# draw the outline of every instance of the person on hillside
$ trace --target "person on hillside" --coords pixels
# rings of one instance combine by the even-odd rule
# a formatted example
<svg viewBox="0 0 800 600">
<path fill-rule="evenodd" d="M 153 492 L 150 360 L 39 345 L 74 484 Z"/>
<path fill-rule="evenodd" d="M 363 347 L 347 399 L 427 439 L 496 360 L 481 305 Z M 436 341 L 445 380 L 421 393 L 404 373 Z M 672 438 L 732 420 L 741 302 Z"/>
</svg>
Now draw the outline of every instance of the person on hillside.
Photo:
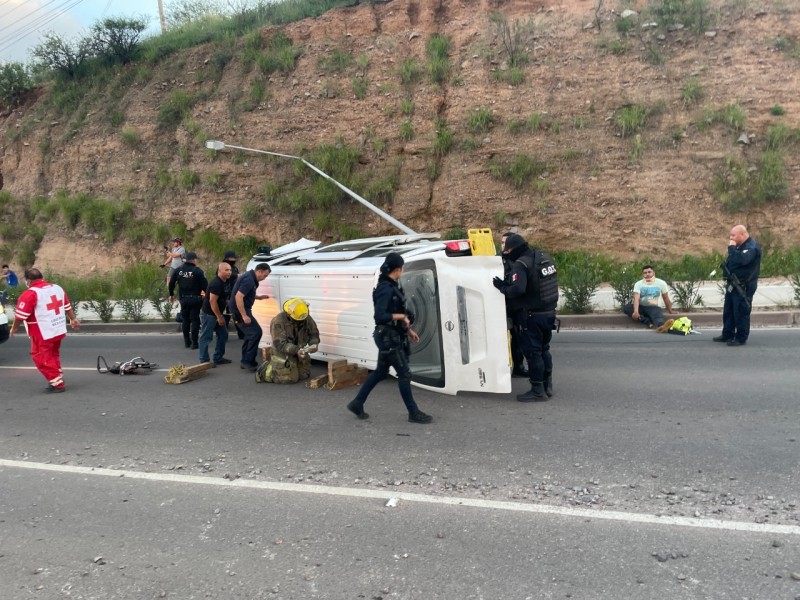
<svg viewBox="0 0 800 600">
<path fill-rule="evenodd" d="M 271 269 L 268 263 L 258 263 L 255 267 L 239 276 L 229 298 L 228 305 L 230 311 L 244 335 L 242 344 L 240 368 L 254 373 L 258 367 L 256 359 L 258 352 L 258 346 L 263 333 L 262 329 L 252 313 L 252 309 L 256 300 L 267 299 L 266 295 L 256 295 L 260 282 L 269 276 Z"/>
<path fill-rule="evenodd" d="M 182 330 L 185 346 L 192 349 L 199 349 L 198 343 L 200 324 L 200 313 L 203 302 L 203 296 L 208 286 L 208 282 L 202 269 L 196 266 L 197 256 L 193 251 L 185 254 L 185 262 L 175 271 L 170 279 L 168 286 L 170 303 L 175 301 L 175 287 L 178 287 L 180 300 L 182 323 Z"/>
<path fill-rule="evenodd" d="M 408 412 L 408 422 L 422 424 L 430 423 L 434 418 L 420 410 L 414 400 L 411 388 L 411 372 L 409 364 L 409 341 L 417 343 L 419 338 L 412 328 L 416 316 L 407 306 L 405 296 L 399 282 L 403 272 L 404 260 L 400 254 L 392 252 L 388 254 L 380 268 L 380 274 L 377 285 L 373 292 L 374 315 L 375 327 L 373 337 L 378 350 L 377 368 L 370 374 L 353 400 L 347 404 L 347 409 L 362 420 L 370 417 L 363 408 L 370 393 L 378 383 L 388 376 L 390 367 L 394 368 L 398 378 L 398 385 L 402 399 Z"/>
<path fill-rule="evenodd" d="M 668 286 L 666 282 L 656 277 L 653 265 L 648 264 L 643 266 L 642 271 L 643 278 L 635 283 L 633 293 L 633 301 L 623 306 L 623 312 L 634 320 L 642 323 L 652 328 L 656 328 L 659 333 L 665 333 L 673 324 L 675 319 L 665 319 L 659 303 L 659 297 L 663 300 L 666 309 L 669 315 L 675 314 L 668 291 Z"/>
<path fill-rule="evenodd" d="M 228 337 L 227 323 L 224 314 L 229 296 L 228 282 L 231 277 L 231 266 L 226 262 L 221 262 L 218 266 L 216 275 L 209 284 L 204 297 L 200 313 L 201 322 L 198 340 L 199 350 L 199 359 L 201 363 L 212 361 L 213 366 L 232 363 L 230 359 L 224 358 L 226 344 Z M 213 358 L 210 360 L 208 347 L 215 333 L 217 338 Z"/>
<path fill-rule="evenodd" d="M 256 379 L 258 381 L 286 384 L 294 383 L 310 378 L 311 362 L 310 354 L 317 351 L 320 340 L 319 330 L 316 323 L 309 313 L 309 304 L 300 298 L 292 298 L 283 303 L 283 311 L 274 317 L 270 326 L 272 342 L 270 360 L 258 368 Z"/>
<path fill-rule="evenodd" d="M 749 337 L 752 302 L 758 283 L 761 259 L 761 249 L 757 242 L 750 237 L 744 225 L 735 225 L 729 233 L 728 255 L 726 261 L 722 266 L 726 281 L 723 312 L 723 327 L 722 334 L 713 338 L 714 342 L 725 342 L 729 346 L 742 346 L 746 344 Z"/>
<path fill-rule="evenodd" d="M 35 366 L 49 383 L 45 391 L 49 393 L 63 393 L 65 389 L 60 358 L 60 345 L 66 334 L 67 317 L 73 330 L 78 330 L 80 325 L 65 291 L 58 285 L 45 281 L 41 272 L 34 267 L 24 271 L 24 281 L 28 289 L 21 293 L 16 306 L 13 325 L 9 331 L 10 336 L 14 335 L 21 324 L 25 323 L 26 329 L 31 341 L 31 356 Z"/>
</svg>

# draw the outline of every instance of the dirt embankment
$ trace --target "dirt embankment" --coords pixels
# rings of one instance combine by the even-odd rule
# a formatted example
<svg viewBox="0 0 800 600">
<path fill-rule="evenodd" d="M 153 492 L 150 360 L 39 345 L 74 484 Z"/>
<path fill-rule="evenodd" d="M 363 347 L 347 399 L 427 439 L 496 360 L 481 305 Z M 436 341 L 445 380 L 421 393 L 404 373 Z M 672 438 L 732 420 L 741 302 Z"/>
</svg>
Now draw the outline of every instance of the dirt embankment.
<svg viewBox="0 0 800 600">
<path fill-rule="evenodd" d="M 776 39 L 800 39 L 800 12 L 782 3 L 714 10 L 716 24 L 703 36 L 679 29 L 654 38 L 638 24 L 626 38 L 616 32 L 617 14 L 603 9 L 594 27 L 596 2 L 570 0 L 557 3 L 491 0 L 434 1 L 394 0 L 387 3 L 365 3 L 287 26 L 285 32 L 303 52 L 293 73 L 269 75 L 265 100 L 253 110 L 239 109 L 260 74 L 243 68 L 241 44 L 216 83 L 210 75 L 215 47 L 199 47 L 169 59 L 147 77 L 138 75 L 113 108 L 109 95 L 84 99 L 85 119 L 46 117 L 32 104 L 5 117 L 0 123 L 4 141 L 0 166 L 4 188 L 20 199 L 50 194 L 59 189 L 134 202 L 138 217 L 184 221 L 193 231 L 212 227 L 228 238 L 248 234 L 276 245 L 302 237 L 320 238 L 312 210 L 294 214 L 267 207 L 259 218 L 243 220 L 242 209 L 262 201 L 264 182 L 276 177 L 277 166 L 258 157 L 223 154 L 212 159 L 185 124 L 166 134 L 157 127 L 159 107 L 176 88 L 204 97 L 192 110 L 193 126 L 230 144 L 288 153 L 340 140 L 360 150 L 360 169 L 375 176 L 399 172 L 399 185 L 391 202 L 382 208 L 418 231 L 447 231 L 455 227 L 515 228 L 545 248 L 595 250 L 634 259 L 722 250 L 731 223 L 744 221 L 755 235 L 787 247 L 800 242 L 800 148 L 785 153 L 788 197 L 747 214 L 723 214 L 711 191 L 713 179 L 731 156 L 756 167 L 770 123 L 800 128 L 800 61 L 776 48 Z M 158 245 L 104 247 L 96 237 L 83 237 L 51 222 L 37 256 L 38 265 L 67 273 L 106 269 L 140 260 L 158 260 Z M 531 59 L 518 86 L 497 81 L 496 71 L 506 69 L 504 48 L 488 16 L 492 10 L 533 24 L 536 37 L 525 47 Z M 426 65 L 426 43 L 435 32 L 450 37 L 450 75 L 445 85 L 434 85 L 425 77 L 411 87 L 401 84 L 399 73 L 405 59 Z M 492 169 L 523 154 L 548 164 L 545 172 L 521 189 L 492 176 Z M 705 112 L 733 104 L 742 107 L 751 144 L 736 143 L 739 133 L 720 125 L 700 127 Z M 639 137 L 620 137 L 613 123 L 621 108 L 635 103 L 651 110 Z M 395 233 L 390 225 L 354 206 L 336 215 L 370 235 Z M 337 51 L 370 58 L 365 69 L 353 65 L 341 73 L 326 71 L 319 61 Z M 430 155 L 438 119 L 444 120 L 454 133 L 454 148 L 440 159 Z M 176 178 L 183 171 L 198 172 L 201 183 L 189 191 L 157 184 L 165 172 Z M 128 146 L 107 117 L 112 108 L 124 114 L 124 126 L 136 131 L 141 142 Z M 493 125 L 487 132 L 469 133 L 468 118 L 479 108 L 491 111 Z M 681 90 L 692 77 L 703 91 L 695 103 L 684 104 Z M 351 80 L 363 76 L 369 82 L 364 99 L 354 97 Z M 517 126 L 539 112 L 543 121 L 538 129 Z M 415 137 L 404 141 L 399 128 L 408 119 Z M 627 48 L 620 54 L 610 51 L 616 39 Z M 403 114 L 403 101 L 413 101 L 413 114 Z M 662 65 L 652 64 L 653 52 L 664 58 Z M 772 115 L 774 105 L 783 108 L 783 116 Z"/>
</svg>

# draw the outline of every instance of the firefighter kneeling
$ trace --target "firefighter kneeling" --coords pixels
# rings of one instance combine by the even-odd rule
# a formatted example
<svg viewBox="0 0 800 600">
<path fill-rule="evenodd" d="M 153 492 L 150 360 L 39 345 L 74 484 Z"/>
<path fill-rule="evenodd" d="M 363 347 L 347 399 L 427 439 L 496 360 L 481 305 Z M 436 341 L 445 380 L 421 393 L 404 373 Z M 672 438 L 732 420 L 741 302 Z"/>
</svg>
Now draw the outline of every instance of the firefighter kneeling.
<svg viewBox="0 0 800 600">
<path fill-rule="evenodd" d="M 320 340 L 318 328 L 314 320 L 309 314 L 308 304 L 302 298 L 292 298 L 283 303 L 283 311 L 272 320 L 270 327 L 272 340 L 271 357 L 257 369 L 255 376 L 257 382 L 268 382 L 284 384 L 294 383 L 309 378 L 311 363 L 310 354 L 317 351 Z"/>
</svg>

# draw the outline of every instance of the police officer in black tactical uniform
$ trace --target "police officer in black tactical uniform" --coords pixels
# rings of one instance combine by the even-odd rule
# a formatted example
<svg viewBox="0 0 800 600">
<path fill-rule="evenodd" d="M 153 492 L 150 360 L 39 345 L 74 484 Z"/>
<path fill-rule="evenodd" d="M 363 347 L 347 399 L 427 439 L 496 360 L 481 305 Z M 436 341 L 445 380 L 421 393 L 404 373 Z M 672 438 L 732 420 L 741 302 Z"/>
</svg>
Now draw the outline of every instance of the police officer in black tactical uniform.
<svg viewBox="0 0 800 600">
<path fill-rule="evenodd" d="M 380 276 L 373 294 L 375 328 L 373 337 L 379 351 L 376 369 L 369 376 L 354 399 L 346 407 L 360 419 L 366 419 L 370 416 L 362 409 L 369 394 L 377 384 L 388 376 L 390 366 L 395 368 L 398 378 L 398 384 L 402 399 L 408 411 L 408 420 L 413 423 L 424 424 L 432 422 L 432 417 L 419 409 L 413 398 L 411 387 L 411 373 L 408 359 L 410 354 L 409 341 L 418 342 L 420 337 L 411 329 L 416 316 L 406 307 L 406 298 L 398 283 L 403 271 L 404 260 L 399 253 L 389 253 L 380 269 Z"/>
<path fill-rule="evenodd" d="M 525 358 L 521 348 L 521 330 L 513 325 L 513 316 L 512 303 L 506 302 L 506 314 L 509 328 L 510 338 L 510 348 L 512 363 L 512 377 L 528 378 L 529 374 L 524 364 Z M 504 269 L 504 279 L 507 283 L 511 283 L 511 269 L 512 263 L 506 254 L 502 254 L 503 265 Z M 501 237 L 501 253 L 505 248 L 505 244 L 508 237 L 513 232 L 506 232 Z"/>
<path fill-rule="evenodd" d="M 721 335 L 713 338 L 714 342 L 723 342 L 730 346 L 744 346 L 749 336 L 752 301 L 756 290 L 760 272 L 761 248 L 749 235 L 744 225 L 736 225 L 730 230 L 727 260 L 722 266 L 726 281 L 723 314 L 723 329 Z"/>
<path fill-rule="evenodd" d="M 549 348 L 555 323 L 555 312 L 559 296 L 556 267 L 551 257 L 541 250 L 530 248 L 524 238 L 517 234 L 510 234 L 506 239 L 503 252 L 511 264 L 511 273 L 508 279 L 494 278 L 493 284 L 506 298 L 514 317 L 514 324 L 521 332 L 522 350 L 527 360 L 531 390 L 516 397 L 521 402 L 545 401 L 553 395 L 552 371 L 553 365 Z"/>
<path fill-rule="evenodd" d="M 203 295 L 209 285 L 202 269 L 196 266 L 197 256 L 193 251 L 185 254 L 185 263 L 175 270 L 169 281 L 169 301 L 174 302 L 174 294 L 176 283 L 179 289 L 182 321 L 182 331 L 186 348 L 198 349 L 198 340 L 200 324 L 200 312 L 203 301 Z"/>
</svg>

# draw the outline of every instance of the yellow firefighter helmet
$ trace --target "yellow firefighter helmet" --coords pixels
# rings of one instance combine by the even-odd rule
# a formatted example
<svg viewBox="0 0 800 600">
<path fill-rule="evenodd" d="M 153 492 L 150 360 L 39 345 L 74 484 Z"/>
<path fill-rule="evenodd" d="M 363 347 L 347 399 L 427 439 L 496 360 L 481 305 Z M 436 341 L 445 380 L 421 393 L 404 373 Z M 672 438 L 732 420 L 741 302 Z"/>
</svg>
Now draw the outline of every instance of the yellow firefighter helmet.
<svg viewBox="0 0 800 600">
<path fill-rule="evenodd" d="M 309 313 L 308 305 L 302 298 L 292 298 L 283 303 L 283 309 L 293 320 L 300 321 L 305 320 Z"/>
</svg>

